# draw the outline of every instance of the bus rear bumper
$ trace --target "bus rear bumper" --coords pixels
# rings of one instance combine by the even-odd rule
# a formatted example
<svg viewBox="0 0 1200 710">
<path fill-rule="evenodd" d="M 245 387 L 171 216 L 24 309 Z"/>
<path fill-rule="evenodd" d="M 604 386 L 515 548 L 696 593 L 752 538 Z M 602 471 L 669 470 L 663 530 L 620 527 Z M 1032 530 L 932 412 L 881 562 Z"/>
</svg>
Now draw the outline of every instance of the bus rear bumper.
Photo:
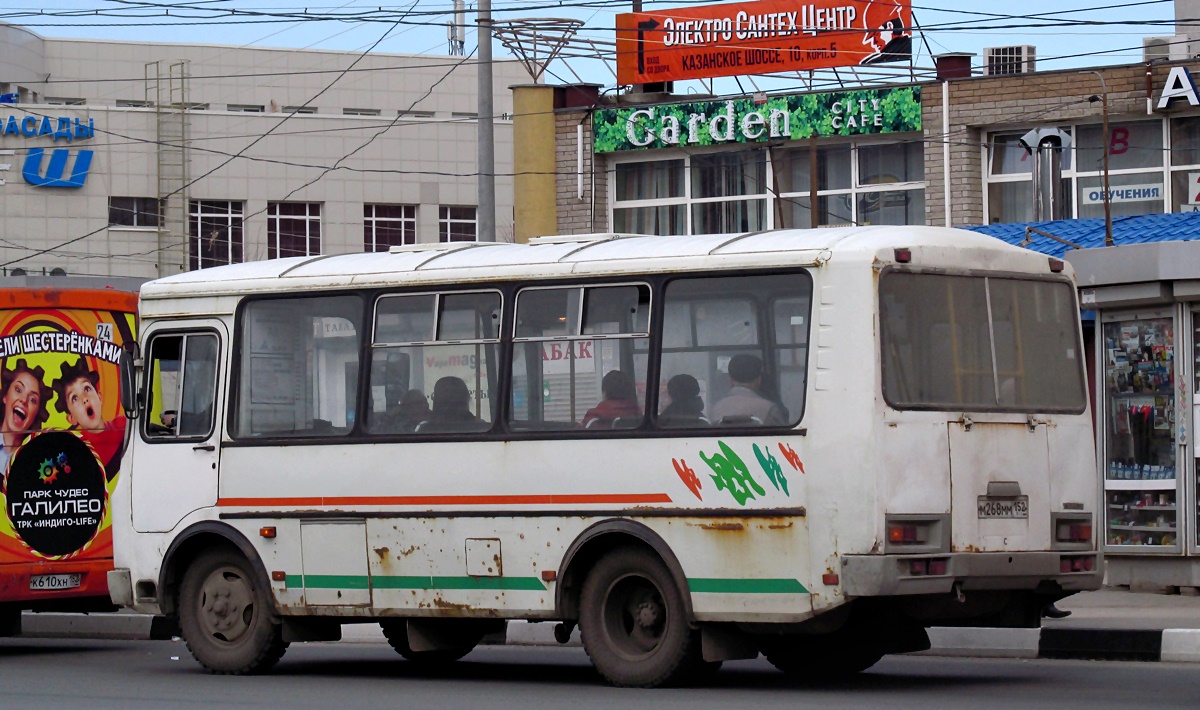
<svg viewBox="0 0 1200 710">
<path fill-rule="evenodd" d="M 979 590 L 1032 590 L 1055 584 L 1065 592 L 1095 590 L 1101 586 L 1103 574 L 1099 552 L 1034 552 L 958 553 L 910 555 L 848 555 L 842 559 L 841 578 L 844 594 L 848 597 L 874 597 L 949 593 L 956 588 L 962 591 Z M 1089 568 L 1071 572 L 1072 566 Z M 936 570 L 940 574 L 930 574 L 927 570 Z M 940 563 L 944 560 L 944 573 Z"/>
</svg>

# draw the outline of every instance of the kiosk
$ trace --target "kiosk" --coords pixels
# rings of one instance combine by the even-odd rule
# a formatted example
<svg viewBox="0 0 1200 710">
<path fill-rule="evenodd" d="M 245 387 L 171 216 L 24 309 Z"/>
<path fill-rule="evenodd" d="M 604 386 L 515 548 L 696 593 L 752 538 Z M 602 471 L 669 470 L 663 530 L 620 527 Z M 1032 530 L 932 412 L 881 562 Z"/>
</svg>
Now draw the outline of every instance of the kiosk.
<svg viewBox="0 0 1200 710">
<path fill-rule="evenodd" d="M 1075 269 L 1083 308 L 1095 310 L 1093 387 L 1100 485 L 1100 541 L 1107 560 L 1107 584 L 1137 588 L 1200 587 L 1200 525 L 1196 455 L 1191 436 L 1200 413 L 1194 410 L 1200 383 L 1200 242 L 1162 242 L 1070 251 L 1065 256 Z"/>
</svg>

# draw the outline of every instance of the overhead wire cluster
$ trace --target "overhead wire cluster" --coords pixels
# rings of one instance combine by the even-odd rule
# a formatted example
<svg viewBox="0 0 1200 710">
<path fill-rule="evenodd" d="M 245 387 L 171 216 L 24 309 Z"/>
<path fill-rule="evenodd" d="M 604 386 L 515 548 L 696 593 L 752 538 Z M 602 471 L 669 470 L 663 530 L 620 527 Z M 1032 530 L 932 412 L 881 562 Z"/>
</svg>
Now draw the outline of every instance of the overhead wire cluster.
<svg viewBox="0 0 1200 710">
<path fill-rule="evenodd" d="M 115 0 L 107 5 L 91 9 L 13 8 L 0 13 L 0 20 L 19 21 L 26 27 L 74 26 L 79 27 L 295 23 L 328 22 L 366 26 L 385 22 L 388 30 L 341 70 L 299 70 L 199 75 L 192 80 L 211 80 L 321 74 L 336 74 L 326 86 L 264 132 L 235 137 L 252 139 L 235 153 L 194 145 L 195 139 L 188 140 L 188 149 L 220 155 L 227 159 L 172 193 L 176 194 L 236 160 L 271 162 L 320 172 L 285 194 L 284 201 L 334 171 L 400 175 L 410 174 L 452 177 L 478 177 L 482 173 L 361 168 L 344 164 L 389 130 L 428 123 L 404 118 L 403 110 L 381 127 L 378 123 L 350 128 L 318 129 L 324 131 L 366 130 L 372 135 L 331 164 L 323 165 L 249 155 L 247 151 L 269 136 L 296 135 L 315 131 L 277 131 L 302 108 L 311 104 L 350 73 L 447 66 L 445 61 L 421 65 L 357 67 L 362 60 L 400 26 L 444 26 L 445 22 L 436 20 L 453 14 L 452 5 L 437 5 L 417 10 L 417 1 L 406 8 L 352 8 L 342 7 L 281 9 L 220 7 L 206 2 L 148 2 L 141 0 Z M 914 5 L 914 10 L 931 10 L 963 16 L 962 20 L 922 26 L 918 31 L 923 34 L 1013 29 L 1029 31 L 1042 29 L 1175 26 L 1174 20 L 1092 20 L 1068 17 L 1076 14 L 1168 3 L 1172 0 L 1145 0 L 1138 2 L 1074 8 L 1025 15 L 969 10 L 952 10 Z M 627 0 L 564 0 L 560 2 L 496 1 L 493 13 L 524 13 L 564 9 L 625 10 Z M 48 253 L 59 251 L 107 229 L 108 225 L 0 265 L 4 267 Z M 409 111 L 427 97 L 458 68 L 475 64 L 473 52 L 455 63 L 409 106 Z M 1139 50 L 1139 46 L 1038 58 L 1041 63 Z M 75 258 L 124 258 L 133 260 L 188 243 L 186 239 L 151 250 L 121 255 L 80 255 Z M 959 145 L 979 145 L 956 137 L 960 130 L 947 135 L 928 134 L 918 142 Z M 158 143 L 152 140 L 96 129 L 128 143 Z M 913 81 L 933 79 L 929 69 L 911 72 Z M 590 26 L 579 30 L 612 34 L 612 26 Z M 677 4 L 666 0 L 643 0 L 643 7 Z M 104 77 L 94 83 L 141 80 Z M 75 19 L 65 25 L 43 22 L 47 19 Z M 1035 112 L 1043 116 L 1075 102 Z M 129 23 L 109 23 L 108 19 L 129 19 Z M 72 81 L 51 78 L 47 84 Z M 243 220 L 258 215 L 266 209 L 244 216 Z M 474 121 L 474 117 L 449 120 Z M 1034 120 L 1029 116 L 1013 120 Z M 508 177 L 515 173 L 496 173 Z M 794 88 L 812 88 L 810 84 Z"/>
</svg>

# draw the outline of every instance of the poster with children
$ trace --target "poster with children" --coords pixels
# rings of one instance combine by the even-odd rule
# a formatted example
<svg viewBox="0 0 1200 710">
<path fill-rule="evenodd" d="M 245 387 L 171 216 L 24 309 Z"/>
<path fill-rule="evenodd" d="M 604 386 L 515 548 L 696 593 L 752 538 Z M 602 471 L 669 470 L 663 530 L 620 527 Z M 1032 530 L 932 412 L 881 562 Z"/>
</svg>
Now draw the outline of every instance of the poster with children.
<svg viewBox="0 0 1200 710">
<path fill-rule="evenodd" d="M 124 445 L 125 419 L 120 406 L 118 379 L 121 350 L 135 339 L 135 295 L 100 292 L 86 302 L 102 309 L 54 306 L 79 300 L 79 291 L 0 290 L 0 498 L 5 510 L 0 516 L 0 564 L 57 560 L 103 559 L 112 557 L 110 496 L 117 482 Z M 30 307 L 14 308 L 9 303 L 25 301 Z"/>
</svg>

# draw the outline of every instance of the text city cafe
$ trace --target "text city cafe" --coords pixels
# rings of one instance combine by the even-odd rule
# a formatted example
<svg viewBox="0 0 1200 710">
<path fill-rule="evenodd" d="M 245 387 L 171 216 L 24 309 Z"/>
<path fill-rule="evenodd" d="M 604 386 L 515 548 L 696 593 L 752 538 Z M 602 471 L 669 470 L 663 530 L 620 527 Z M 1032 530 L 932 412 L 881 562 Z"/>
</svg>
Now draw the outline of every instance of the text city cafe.
<svg viewBox="0 0 1200 710">
<path fill-rule="evenodd" d="M 842 6 L 831 8 L 818 8 L 813 5 L 802 5 L 799 12 L 784 12 L 757 14 L 739 11 L 733 17 L 709 18 L 681 21 L 668 17 L 663 20 L 664 46 L 668 47 L 711 43 L 721 41 L 786 37 L 802 34 L 815 35 L 820 31 L 850 30 L 857 15 L 857 9 L 852 6 Z"/>
<path fill-rule="evenodd" d="M 713 143 L 732 142 L 736 140 L 735 130 L 748 140 L 757 140 L 766 136 L 770 138 L 791 138 L 790 111 L 774 108 L 765 111 L 749 111 L 738 118 L 734 101 L 725 101 L 724 111 L 709 117 L 704 113 L 690 113 L 681 126 L 680 119 L 670 114 L 656 115 L 656 106 L 630 112 L 626 127 L 626 135 L 631 144 L 640 147 L 650 146 L 656 139 L 664 145 L 697 144 L 701 142 L 701 130 L 706 129 Z M 845 127 L 855 129 L 870 127 L 882 127 L 881 100 L 877 98 L 834 102 L 830 108 L 832 129 L 839 130 Z M 859 110 L 858 115 L 846 115 L 856 103 Z M 656 121 L 658 125 L 657 130 L 652 126 Z M 686 136 L 681 135 L 686 127 Z"/>
</svg>

